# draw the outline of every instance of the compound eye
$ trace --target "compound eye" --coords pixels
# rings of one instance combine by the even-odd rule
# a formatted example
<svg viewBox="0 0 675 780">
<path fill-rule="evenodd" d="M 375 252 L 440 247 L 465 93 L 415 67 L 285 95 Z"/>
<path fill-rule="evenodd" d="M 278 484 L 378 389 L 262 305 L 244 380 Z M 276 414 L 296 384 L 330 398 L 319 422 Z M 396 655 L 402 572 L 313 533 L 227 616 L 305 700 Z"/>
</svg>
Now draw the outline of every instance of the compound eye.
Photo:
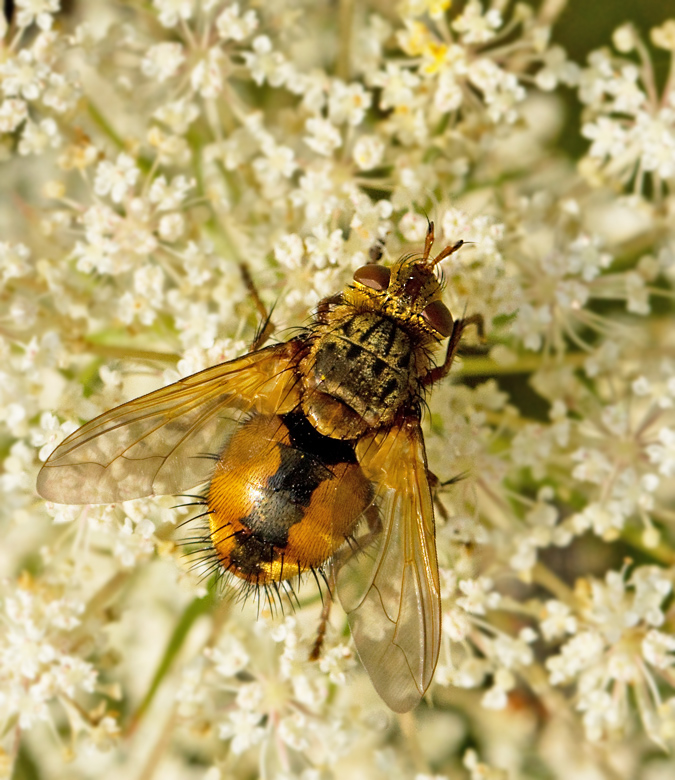
<svg viewBox="0 0 675 780">
<path fill-rule="evenodd" d="M 422 315 L 433 329 L 440 333 L 444 338 L 451 334 L 453 327 L 453 319 L 449 310 L 442 301 L 438 300 L 432 302 L 423 309 Z"/>
<path fill-rule="evenodd" d="M 369 264 L 358 268 L 354 274 L 354 280 L 376 291 L 383 291 L 388 288 L 391 274 L 390 269 L 384 266 L 373 264 Z"/>
</svg>

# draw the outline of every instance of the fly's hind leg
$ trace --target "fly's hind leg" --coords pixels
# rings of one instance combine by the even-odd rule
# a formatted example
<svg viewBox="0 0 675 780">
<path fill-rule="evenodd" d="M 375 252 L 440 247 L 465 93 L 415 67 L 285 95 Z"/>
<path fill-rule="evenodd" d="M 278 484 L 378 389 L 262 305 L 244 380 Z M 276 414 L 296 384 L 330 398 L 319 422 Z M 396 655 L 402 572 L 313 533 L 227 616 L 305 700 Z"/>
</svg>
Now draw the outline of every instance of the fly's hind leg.
<svg viewBox="0 0 675 780">
<path fill-rule="evenodd" d="M 354 536 L 346 537 L 344 545 L 334 554 L 328 567 L 327 592 L 322 611 L 319 625 L 315 642 L 309 656 L 309 660 L 317 661 L 321 654 L 336 589 L 338 571 L 355 555 L 364 554 L 367 549 L 380 534 L 382 529 L 381 515 L 375 505 L 371 505 L 364 513 L 363 532 L 358 538 Z"/>
<path fill-rule="evenodd" d="M 421 382 L 424 387 L 431 385 L 443 378 L 449 373 L 454 358 L 460 343 L 464 330 L 471 325 L 475 325 L 478 331 L 479 336 L 482 340 L 484 333 L 484 321 L 482 315 L 476 314 L 469 317 L 456 320 L 453 324 L 453 328 L 450 338 L 444 362 L 439 366 L 434 367 L 422 378 Z"/>
<path fill-rule="evenodd" d="M 324 642 L 326 632 L 329 621 L 333 599 L 330 588 L 324 602 L 320 618 L 320 621 L 315 641 L 309 656 L 309 661 L 317 661 L 320 657 Z"/>
<path fill-rule="evenodd" d="M 268 312 L 258 292 L 248 267 L 245 263 L 241 263 L 239 267 L 244 282 L 258 312 L 261 318 L 261 321 L 253 341 L 250 346 L 248 351 L 253 352 L 261 348 L 272 335 L 275 329 L 271 319 L 272 311 Z"/>
</svg>

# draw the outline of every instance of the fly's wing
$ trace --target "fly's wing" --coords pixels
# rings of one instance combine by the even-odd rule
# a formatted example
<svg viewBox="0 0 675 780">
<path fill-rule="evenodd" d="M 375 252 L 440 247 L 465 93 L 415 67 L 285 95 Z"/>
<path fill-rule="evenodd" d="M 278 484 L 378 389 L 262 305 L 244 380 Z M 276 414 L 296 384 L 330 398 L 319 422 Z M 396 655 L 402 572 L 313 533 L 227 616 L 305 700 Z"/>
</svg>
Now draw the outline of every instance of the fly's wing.
<svg viewBox="0 0 675 780">
<path fill-rule="evenodd" d="M 246 412 L 283 413 L 293 408 L 299 401 L 295 368 L 300 342 L 292 341 L 271 346 L 200 372 L 106 412 L 83 426 L 60 444 L 45 463 L 38 476 L 37 489 L 41 497 L 59 503 L 110 503 L 150 495 L 173 494 L 184 492 L 207 480 L 213 468 L 213 455 L 220 451 L 237 420 Z"/>
<path fill-rule="evenodd" d="M 393 711 L 406 712 L 418 704 L 431 682 L 439 654 L 441 622 L 440 588 L 436 554 L 433 506 L 427 475 L 426 455 L 418 417 L 412 415 L 401 425 L 365 436 L 356 446 L 357 459 L 364 473 L 373 484 L 375 493 L 374 508 L 355 543 L 363 548 L 347 558 L 338 570 L 337 585 L 339 597 L 348 616 L 357 651 L 379 695 Z"/>
</svg>

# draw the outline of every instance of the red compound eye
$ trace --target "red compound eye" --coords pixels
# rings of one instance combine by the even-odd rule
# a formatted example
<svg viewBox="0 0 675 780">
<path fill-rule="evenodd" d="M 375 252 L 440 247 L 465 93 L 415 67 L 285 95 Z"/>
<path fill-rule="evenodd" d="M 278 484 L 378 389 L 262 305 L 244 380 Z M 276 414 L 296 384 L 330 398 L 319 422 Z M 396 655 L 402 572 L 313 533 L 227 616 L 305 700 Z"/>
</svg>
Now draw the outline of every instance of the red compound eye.
<svg viewBox="0 0 675 780">
<path fill-rule="evenodd" d="M 373 264 L 361 266 L 354 274 L 354 280 L 376 291 L 383 291 L 388 288 L 390 279 L 390 269 L 384 266 Z"/>
<path fill-rule="evenodd" d="M 453 319 L 449 310 L 442 301 L 437 300 L 426 306 L 421 315 L 426 319 L 430 326 L 444 337 L 449 336 L 452 331 L 453 325 Z"/>
</svg>

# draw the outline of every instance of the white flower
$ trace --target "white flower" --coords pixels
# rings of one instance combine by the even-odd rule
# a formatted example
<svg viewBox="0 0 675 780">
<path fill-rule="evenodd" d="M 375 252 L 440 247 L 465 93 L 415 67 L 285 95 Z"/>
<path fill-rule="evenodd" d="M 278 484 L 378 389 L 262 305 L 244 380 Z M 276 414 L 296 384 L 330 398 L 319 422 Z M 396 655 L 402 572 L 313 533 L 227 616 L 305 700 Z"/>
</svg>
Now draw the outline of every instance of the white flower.
<svg viewBox="0 0 675 780">
<path fill-rule="evenodd" d="M 472 580 L 461 580 L 459 583 L 459 589 L 464 595 L 456 600 L 457 605 L 472 614 L 479 615 L 485 615 L 488 610 L 497 608 L 500 600 L 500 595 L 492 590 L 493 582 L 487 577 L 482 576 Z"/>
<path fill-rule="evenodd" d="M 486 57 L 481 57 L 470 64 L 468 75 L 470 82 L 482 92 L 484 102 L 488 110 L 488 115 L 493 122 L 505 121 L 514 122 L 518 116 L 515 106 L 526 98 L 525 90 L 515 75 L 500 68 L 494 61 Z"/>
<path fill-rule="evenodd" d="M 253 163 L 253 168 L 259 180 L 269 186 L 275 185 L 283 179 L 289 178 L 297 168 L 294 152 L 290 147 L 277 144 L 271 139 L 267 139 L 262 146 L 262 151 L 264 156 L 256 158 Z"/>
<path fill-rule="evenodd" d="M 331 682 L 338 685 L 345 685 L 347 681 L 347 672 L 354 667 L 356 660 L 350 647 L 344 644 L 339 644 L 322 654 L 319 664 L 320 671 L 328 675 Z"/>
<path fill-rule="evenodd" d="M 404 237 L 412 243 L 416 243 L 424 239 L 428 228 L 428 223 L 424 216 L 415 212 L 409 211 L 401 218 L 399 227 Z"/>
<path fill-rule="evenodd" d="M 656 172 L 663 179 L 672 178 L 675 174 L 675 112 L 673 108 L 667 107 L 660 110 L 655 115 L 651 115 L 644 111 L 639 111 L 636 115 L 635 124 L 630 134 L 631 139 L 641 147 L 641 160 L 645 171 Z"/>
<path fill-rule="evenodd" d="M 51 72 L 48 78 L 47 86 L 44 91 L 42 98 L 45 105 L 51 108 L 58 113 L 63 114 L 74 109 L 81 95 L 81 88 L 79 84 L 70 77 L 59 73 Z"/>
<path fill-rule="evenodd" d="M 667 477 L 671 477 L 675 475 L 675 430 L 667 427 L 663 427 L 659 429 L 657 436 L 659 444 L 652 444 L 646 447 L 646 451 L 651 463 L 658 465 L 660 475 Z"/>
<path fill-rule="evenodd" d="M 613 733 L 619 725 L 622 719 L 622 712 L 612 697 L 606 690 L 593 690 L 581 697 L 577 705 L 577 709 L 584 713 L 583 721 L 588 739 L 593 742 L 598 741 L 607 733 Z"/>
<path fill-rule="evenodd" d="M 659 669 L 671 669 L 675 664 L 675 637 L 652 628 L 647 634 L 642 642 L 642 650 L 645 660 L 653 666 Z"/>
<path fill-rule="evenodd" d="M 453 685 L 464 688 L 475 688 L 482 684 L 486 676 L 491 670 L 489 661 L 479 658 L 471 657 L 464 660 L 452 675 L 451 680 Z"/>
<path fill-rule="evenodd" d="M 630 64 L 622 67 L 614 79 L 608 81 L 606 86 L 607 92 L 613 99 L 611 104 L 608 108 L 612 111 L 621 114 L 637 114 L 647 106 L 647 96 L 639 84 L 640 71 L 636 66 Z"/>
<path fill-rule="evenodd" d="M 439 77 L 437 89 L 434 98 L 434 104 L 437 109 L 444 113 L 457 110 L 462 105 L 463 99 L 463 91 L 461 86 L 452 72 L 448 71 L 442 71 Z"/>
<path fill-rule="evenodd" d="M 200 505 L 208 486 L 186 488 L 195 498 L 154 497 L 110 505 L 53 505 L 35 498 L 36 474 L 42 463 L 78 425 L 148 390 L 245 354 L 256 331 L 257 310 L 237 266 L 244 260 L 265 302 L 274 302 L 275 341 L 294 339 L 321 297 L 336 295 L 363 263 L 420 254 L 431 220 L 436 224 L 433 256 L 462 239 L 467 244 L 437 267 L 442 297 L 456 320 L 482 313 L 485 333 L 465 333 L 450 377 L 420 399 L 429 465 L 446 484 L 434 489 L 440 569 L 442 616 L 436 684 L 479 689 L 461 696 L 431 688 L 435 706 L 416 714 L 424 754 L 434 762 L 438 740 L 483 741 L 487 755 L 500 750 L 515 777 L 539 762 L 545 774 L 559 757 L 522 741 L 517 691 L 556 687 L 546 720 L 569 774 L 602 774 L 607 751 L 583 749 L 590 739 L 617 738 L 635 776 L 655 768 L 645 735 L 667 750 L 675 738 L 671 482 L 675 472 L 675 368 L 666 313 L 675 277 L 675 92 L 667 74 L 675 54 L 675 20 L 650 32 L 663 64 L 635 26 L 624 26 L 581 70 L 554 44 L 555 29 L 526 3 L 428 0 L 357 5 L 350 36 L 334 21 L 334 3 L 162 0 L 140 3 L 79 2 L 78 13 L 55 16 L 56 0 L 17 0 L 11 21 L 0 15 L 0 190 L 0 429 L 0 509 L 6 541 L 0 549 L 0 713 L 10 762 L 18 743 L 40 775 L 48 775 L 64 746 L 75 770 L 101 775 L 129 752 L 130 735 L 117 724 L 117 701 L 142 701 L 157 661 L 157 636 L 177 639 L 183 666 L 164 745 L 184 730 L 188 747 L 163 761 L 176 776 L 185 772 L 195 734 L 207 780 L 260 768 L 274 780 L 315 780 L 324 772 L 403 775 L 409 763 L 392 717 L 377 700 L 339 610 L 330 613 L 319 660 L 310 663 L 320 608 L 311 576 L 299 588 L 293 618 L 274 622 L 265 614 L 293 583 L 273 583 L 260 592 L 260 611 L 193 601 L 207 589 L 170 559 L 182 557 L 171 531 L 183 518 L 205 573 L 220 566 L 208 544 L 209 519 Z M 214 380 L 214 397 L 185 407 L 185 455 L 217 455 L 233 422 Z M 559 141 L 562 91 L 577 82 L 582 111 L 567 112 L 589 148 L 583 157 Z M 181 434 L 175 420 L 144 438 L 149 457 Z M 90 439 L 65 457 L 84 458 L 83 475 L 96 470 L 98 439 Z M 501 775 L 467 751 L 465 765 L 473 780 Z M 447 339 L 420 352 L 421 369 L 443 362 Z M 137 438 L 156 418 L 142 417 L 110 436 Z M 43 721 L 47 737 L 19 740 L 21 730 Z M 382 551 L 379 537 L 359 560 L 366 570 Z M 626 546 L 641 549 L 656 565 L 636 565 Z M 417 652 L 405 613 L 398 634 Z M 368 539 L 378 531 L 374 508 L 363 523 Z M 359 617 L 375 643 L 383 624 Z M 256 586 L 234 576 L 234 593 L 244 596 Z M 590 554 L 599 575 L 588 577 L 579 563 Z M 480 703 L 499 712 L 472 717 Z M 201 739 L 220 732 L 232 745 Z M 183 387 L 223 373 L 218 367 Z M 133 468 L 120 457 L 110 468 Z"/>
<path fill-rule="evenodd" d="M 2 275 L 2 281 L 6 283 L 9 279 L 22 277 L 32 272 L 32 268 L 30 261 L 31 254 L 30 250 L 25 244 L 0 241 L 0 272 Z"/>
<path fill-rule="evenodd" d="M 258 711 L 265 700 L 265 687 L 258 681 L 242 684 L 239 688 L 236 699 L 236 705 L 247 712 Z"/>
<path fill-rule="evenodd" d="M 105 160 L 99 163 L 96 170 L 94 182 L 94 191 L 100 198 L 109 194 L 113 203 L 120 203 L 135 184 L 140 172 L 133 159 L 125 153 L 120 153 L 115 163 Z"/>
<path fill-rule="evenodd" d="M 310 747 L 310 743 L 308 736 L 308 720 L 302 713 L 295 713 L 288 717 L 283 719 L 279 726 L 279 736 L 285 743 L 295 750 L 299 751 L 303 751 Z"/>
<path fill-rule="evenodd" d="M 585 282 L 590 282 L 599 275 L 601 270 L 607 268 L 611 264 L 612 256 L 608 253 L 600 251 L 600 241 L 596 237 L 582 234 L 569 244 L 566 262 L 566 274 L 580 274 Z"/>
<path fill-rule="evenodd" d="M 544 91 L 552 91 L 561 83 L 570 86 L 574 86 L 578 83 L 579 75 L 579 67 L 568 59 L 565 51 L 562 47 L 555 45 L 547 49 L 544 55 L 543 62 L 543 66 L 537 73 L 535 77 L 535 82 L 538 88 Z"/>
<path fill-rule="evenodd" d="M 216 26 L 219 36 L 224 40 L 242 41 L 256 30 L 258 25 L 258 18 L 255 10 L 248 10 L 242 16 L 240 12 L 239 3 L 235 3 L 224 9 L 216 19 Z"/>
<path fill-rule="evenodd" d="M 148 195 L 150 202 L 157 205 L 158 211 L 164 211 L 175 210 L 180 208 L 188 193 L 195 185 L 195 181 L 182 175 L 174 177 L 169 184 L 165 176 L 157 176 L 150 188 Z"/>
<path fill-rule="evenodd" d="M 560 654 L 549 658 L 546 662 L 546 666 L 550 674 L 550 680 L 553 685 L 564 684 L 571 681 L 583 670 L 599 662 L 605 646 L 600 634 L 594 631 L 584 631 L 572 637 L 561 649 Z"/>
<path fill-rule="evenodd" d="M 626 54 L 634 50 L 637 40 L 636 30 L 631 23 L 626 23 L 617 28 L 612 35 L 612 41 L 616 49 L 620 52 Z"/>
<path fill-rule="evenodd" d="M 325 226 L 319 226 L 313 230 L 314 236 L 306 238 L 305 243 L 306 249 L 312 263 L 316 268 L 324 268 L 327 263 L 336 264 L 342 255 L 344 243 L 341 230 L 334 230 L 329 234 Z"/>
<path fill-rule="evenodd" d="M 216 47 L 212 47 L 207 51 L 205 56 L 201 58 L 192 71 L 190 75 L 190 81 L 193 89 L 200 94 L 203 98 L 212 99 L 217 97 L 222 94 L 225 60 L 225 56 L 221 50 Z"/>
<path fill-rule="evenodd" d="M 304 254 L 304 245 L 300 236 L 296 234 L 287 234 L 279 239 L 276 243 L 274 249 L 274 253 L 275 257 L 280 264 L 289 269 L 300 268 Z"/>
<path fill-rule="evenodd" d="M 257 36 L 252 43 L 252 52 L 244 51 L 242 55 L 254 81 L 260 86 L 266 81 L 273 87 L 281 86 L 290 76 L 292 72 L 290 67 L 281 53 L 272 50 L 272 44 L 270 38 L 266 36 Z"/>
<path fill-rule="evenodd" d="M 159 236 L 165 241 L 174 243 L 179 240 L 183 235 L 185 231 L 185 219 L 181 213 L 173 213 L 162 217 L 159 222 L 158 229 Z"/>
<path fill-rule="evenodd" d="M 641 315 L 645 315 L 649 314 L 651 310 L 650 303 L 650 294 L 643 277 L 636 272 L 627 272 L 624 277 L 626 290 L 626 294 L 627 310 L 633 313 Z"/>
<path fill-rule="evenodd" d="M 262 718 L 262 713 L 251 711 L 240 711 L 229 714 L 229 721 L 221 724 L 219 728 L 219 735 L 222 740 L 231 739 L 231 751 L 236 755 L 239 755 L 249 748 L 259 743 L 265 735 L 265 729 L 259 725 Z"/>
<path fill-rule="evenodd" d="M 346 122 L 354 127 L 363 121 L 366 111 L 370 107 L 372 100 L 371 94 L 365 90 L 363 86 L 357 83 L 347 84 L 339 80 L 334 80 L 329 91 L 328 108 L 330 121 L 337 125 Z"/>
<path fill-rule="evenodd" d="M 171 78 L 177 74 L 180 68 L 185 61 L 185 55 L 183 45 L 177 42 L 162 42 L 149 48 L 141 61 L 141 70 L 143 74 L 149 78 L 155 78 L 161 83 Z"/>
<path fill-rule="evenodd" d="M 8 59 L 0 64 L 0 86 L 6 97 L 21 97 L 28 101 L 34 101 L 39 98 L 49 75 L 49 69 L 45 64 L 38 61 L 33 53 L 27 49 L 22 49 L 16 57 Z"/>
<path fill-rule="evenodd" d="M 142 323 L 148 325 L 155 321 L 157 310 L 163 302 L 165 276 L 161 268 L 157 266 L 147 264 L 137 269 L 134 273 L 134 292 L 126 291 L 120 299 L 118 311 L 120 319 L 127 324 L 132 322 L 136 318 Z"/>
<path fill-rule="evenodd" d="M 452 642 L 460 642 L 464 640 L 470 632 L 471 626 L 470 618 L 465 610 L 457 608 L 446 611 L 443 616 L 442 629 Z"/>
<path fill-rule="evenodd" d="M 54 19 L 52 15 L 56 13 L 60 10 L 60 0 L 16 0 L 16 24 L 20 27 L 29 27 L 34 21 L 41 30 L 50 30 Z"/>
<path fill-rule="evenodd" d="M 371 135 L 366 135 L 359 138 L 355 144 L 352 155 L 355 162 L 360 170 L 369 170 L 375 168 L 381 164 L 385 151 L 385 144 L 379 137 Z"/>
<path fill-rule="evenodd" d="M 497 685 L 495 685 L 488 689 L 481 698 L 481 704 L 483 708 L 494 710 L 502 710 L 506 708 L 508 704 L 508 691 Z"/>
<path fill-rule="evenodd" d="M 675 25 L 672 19 L 668 19 L 661 25 L 652 29 L 650 32 L 650 38 L 654 45 L 668 51 L 675 51 Z"/>
<path fill-rule="evenodd" d="M 452 26 L 462 37 L 463 42 L 468 44 L 477 43 L 484 43 L 493 38 L 495 33 L 502 25 L 502 18 L 499 10 L 493 8 L 484 14 L 483 9 L 479 0 L 469 0 L 462 13 L 453 21 Z"/>
<path fill-rule="evenodd" d="M 635 569 L 628 582 L 634 590 L 634 598 L 631 611 L 640 620 L 651 626 L 660 626 L 666 621 L 662 606 L 663 602 L 670 594 L 672 590 L 672 583 L 659 567 L 653 566 L 642 566 Z"/>
<path fill-rule="evenodd" d="M 175 101 L 163 104 L 154 112 L 153 116 L 165 124 L 175 133 L 181 135 L 185 133 L 190 125 L 199 117 L 199 111 L 196 105 L 186 99 L 180 99 Z"/>
<path fill-rule="evenodd" d="M 559 601 L 553 600 L 548 600 L 545 605 L 545 617 L 540 623 L 542 634 L 547 641 L 552 641 L 560 638 L 567 634 L 575 634 L 577 630 L 577 619 L 572 613 L 569 606 Z"/>
<path fill-rule="evenodd" d="M 204 653 L 211 661 L 214 665 L 216 672 L 223 677 L 228 678 L 235 676 L 249 664 L 250 657 L 241 641 L 232 636 L 226 636 L 219 643 L 217 647 L 213 648 L 207 648 Z"/>
<path fill-rule="evenodd" d="M 0 646 L 0 704 L 6 717 L 17 717 L 22 728 L 29 729 L 38 721 L 49 721 L 51 716 L 47 705 L 53 700 L 63 696 L 66 701 L 73 698 L 81 691 L 89 693 L 93 691 L 97 678 L 97 672 L 91 664 L 60 649 L 68 632 L 79 626 L 79 616 L 83 613 L 84 605 L 67 599 L 60 599 L 41 589 L 31 592 L 18 588 L 5 598 L 3 622 L 6 628 Z"/>
<path fill-rule="evenodd" d="M 61 145 L 62 139 L 55 121 L 50 118 L 42 120 L 39 124 L 33 123 L 30 119 L 25 123 L 19 143 L 19 154 L 24 155 L 34 154 L 38 155 L 43 153 L 48 147 L 56 148 Z"/>
<path fill-rule="evenodd" d="M 161 24 L 165 27 L 170 28 L 176 26 L 180 20 L 188 20 L 192 17 L 193 9 L 193 0 L 153 0 L 153 6 L 158 9 L 159 13 L 158 17 Z"/>
<path fill-rule="evenodd" d="M 342 145 L 342 139 L 339 131 L 330 121 L 319 117 L 310 117 L 306 123 L 306 128 L 310 135 L 304 137 L 304 140 L 307 145 L 319 154 L 326 156 L 331 156 L 334 150 Z"/>
<path fill-rule="evenodd" d="M 542 342 L 542 336 L 552 319 L 550 307 L 544 304 L 535 309 L 530 303 L 525 303 L 519 310 L 516 319 L 512 328 L 514 335 L 518 336 L 522 339 L 524 347 L 535 352 L 540 349 Z"/>
<path fill-rule="evenodd" d="M 0 105 L 0 132 L 7 133 L 13 132 L 27 117 L 28 113 L 27 105 L 24 100 L 10 98 L 3 101 Z"/>
<path fill-rule="evenodd" d="M 380 107 L 384 110 L 395 107 L 412 106 L 414 102 L 416 90 L 420 83 L 420 79 L 408 69 L 401 68 L 393 63 L 388 63 L 385 71 L 374 74 L 371 78 L 373 85 L 382 87 L 382 93 L 380 99 Z"/>
</svg>

